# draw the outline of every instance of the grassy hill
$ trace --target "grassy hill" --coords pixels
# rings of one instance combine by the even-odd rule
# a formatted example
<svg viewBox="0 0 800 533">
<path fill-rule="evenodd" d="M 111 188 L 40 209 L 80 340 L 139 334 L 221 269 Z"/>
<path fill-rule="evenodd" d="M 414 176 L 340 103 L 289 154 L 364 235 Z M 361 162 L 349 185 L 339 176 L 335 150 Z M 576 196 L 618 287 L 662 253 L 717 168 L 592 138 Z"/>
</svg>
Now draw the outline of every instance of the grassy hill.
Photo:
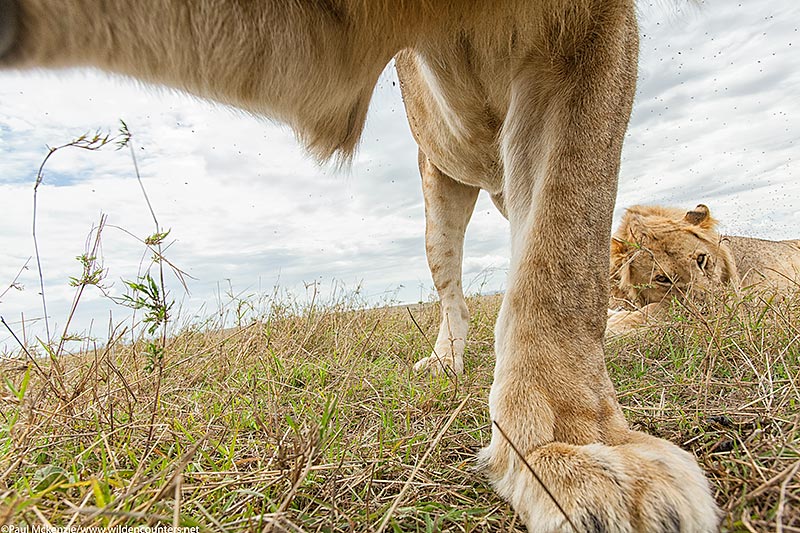
<svg viewBox="0 0 800 533">
<path fill-rule="evenodd" d="M 347 301 L 303 308 L 272 303 L 269 312 L 234 329 L 198 325 L 164 338 L 163 346 L 150 340 L 115 342 L 87 353 L 32 360 L 24 356 L 0 363 L 4 381 L 0 401 L 0 524 L 48 524 L 73 527 L 156 524 L 198 527 L 203 531 L 380 531 L 451 531 L 455 532 L 524 531 L 517 518 L 472 469 L 473 454 L 490 438 L 487 402 L 493 365 L 493 326 L 501 299 L 496 296 L 471 298 L 472 326 L 466 354 L 466 375 L 458 380 L 422 378 L 411 372 L 414 361 L 427 354 L 438 323 L 437 305 L 372 309 Z M 631 336 L 608 340 L 608 367 L 631 426 L 667 438 L 694 453 L 712 481 L 728 531 L 800 531 L 800 300 L 766 304 L 755 297 L 726 297 L 700 308 L 677 306 L 668 323 L 650 326 Z"/>
</svg>

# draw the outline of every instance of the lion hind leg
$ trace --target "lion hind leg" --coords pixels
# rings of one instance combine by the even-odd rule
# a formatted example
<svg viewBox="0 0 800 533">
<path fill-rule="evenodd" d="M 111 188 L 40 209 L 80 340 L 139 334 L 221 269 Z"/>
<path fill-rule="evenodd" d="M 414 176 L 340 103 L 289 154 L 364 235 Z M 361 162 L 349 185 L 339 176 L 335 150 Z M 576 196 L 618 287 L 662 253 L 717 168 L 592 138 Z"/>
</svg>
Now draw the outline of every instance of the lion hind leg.
<svg viewBox="0 0 800 533">
<path fill-rule="evenodd" d="M 597 443 L 579 446 L 555 442 L 540 446 L 527 455 L 525 465 L 508 446 L 502 452 L 511 454 L 502 461 L 503 468 L 494 468 L 498 458 L 489 456 L 486 450 L 482 459 L 494 489 L 513 505 L 531 531 L 546 533 L 581 531 L 612 533 L 645 532 L 660 533 L 702 533 L 718 531 L 719 513 L 704 475 L 690 454 L 667 441 L 636 432 L 631 432 L 631 441 L 615 447 Z M 531 470 L 539 476 L 538 481 Z"/>
<path fill-rule="evenodd" d="M 458 182 L 443 173 L 420 151 L 419 164 L 425 202 L 426 229 L 425 233 L 426 253 L 431 274 L 441 302 L 441 320 L 436 342 L 430 355 L 419 360 L 413 367 L 417 371 L 433 375 L 448 374 L 461 375 L 464 368 L 463 357 L 469 325 L 469 314 L 462 287 L 462 271 L 464 236 L 480 190 Z"/>
</svg>

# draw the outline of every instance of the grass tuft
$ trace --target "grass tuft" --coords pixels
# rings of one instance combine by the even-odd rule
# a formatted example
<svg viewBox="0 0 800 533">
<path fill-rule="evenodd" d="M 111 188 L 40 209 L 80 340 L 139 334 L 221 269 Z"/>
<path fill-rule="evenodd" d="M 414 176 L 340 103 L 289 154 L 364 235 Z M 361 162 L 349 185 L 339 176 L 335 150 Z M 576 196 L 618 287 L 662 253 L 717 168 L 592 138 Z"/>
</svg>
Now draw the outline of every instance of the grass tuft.
<svg viewBox="0 0 800 533">
<path fill-rule="evenodd" d="M 632 426 L 670 440 L 693 452 L 711 480 L 717 501 L 726 514 L 722 528 L 729 531 L 794 531 L 800 529 L 800 406 L 800 298 L 769 299 L 756 292 L 741 295 L 723 294 L 713 295 L 701 303 L 673 304 L 672 315 L 662 323 L 641 329 L 631 336 L 608 341 L 609 368 L 627 418 Z"/>
</svg>

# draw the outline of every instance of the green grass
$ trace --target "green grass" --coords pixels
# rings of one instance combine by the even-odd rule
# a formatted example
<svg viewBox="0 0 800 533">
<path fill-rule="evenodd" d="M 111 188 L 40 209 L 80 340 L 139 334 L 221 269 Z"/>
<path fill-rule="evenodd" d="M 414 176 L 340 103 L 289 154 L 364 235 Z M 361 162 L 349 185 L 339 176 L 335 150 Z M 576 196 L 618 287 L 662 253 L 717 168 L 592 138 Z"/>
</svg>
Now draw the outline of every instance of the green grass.
<svg viewBox="0 0 800 533">
<path fill-rule="evenodd" d="M 493 326 L 500 300 L 499 296 L 471 298 L 472 323 L 464 376 L 458 380 L 421 378 L 412 372 L 413 362 L 429 353 L 429 345 L 404 308 L 369 309 L 350 299 L 306 308 L 268 301 L 270 312 L 239 314 L 240 327 L 226 329 L 212 323 L 190 326 L 167 337 L 163 358 L 154 369 L 145 338 L 135 344 L 114 342 L 93 352 L 38 359 L 38 369 L 22 357 L 3 361 L 0 409 L 0 523 L 93 526 L 172 524 L 212 531 L 376 531 L 389 512 L 386 531 L 524 531 L 516 516 L 472 469 L 474 455 L 490 436 L 487 403 L 493 365 Z M 676 307 L 672 320 L 608 342 L 608 365 L 630 425 L 668 439 L 693 452 L 710 477 L 720 506 L 724 509 L 726 531 L 800 531 L 800 393 L 800 305 L 791 299 L 769 305 L 746 299 L 722 298 L 702 310 Z M 436 304 L 410 308 L 425 334 L 434 338 L 439 318 Z M 260 302 L 249 302 L 247 310 L 263 308 Z"/>
</svg>

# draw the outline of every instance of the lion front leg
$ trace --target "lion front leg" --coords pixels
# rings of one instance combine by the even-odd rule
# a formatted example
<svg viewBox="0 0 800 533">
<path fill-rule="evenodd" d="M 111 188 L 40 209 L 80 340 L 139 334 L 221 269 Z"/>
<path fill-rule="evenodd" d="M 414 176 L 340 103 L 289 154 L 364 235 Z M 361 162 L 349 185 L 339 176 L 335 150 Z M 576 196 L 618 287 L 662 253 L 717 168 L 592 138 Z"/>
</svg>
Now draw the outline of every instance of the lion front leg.
<svg viewBox="0 0 800 533">
<path fill-rule="evenodd" d="M 600 531 L 605 532 L 715 532 L 719 515 L 707 483 L 693 457 L 669 442 L 628 430 L 605 366 L 602 341 L 606 323 L 610 229 L 621 147 L 634 92 L 637 37 L 632 4 L 606 1 L 595 15 L 585 17 L 567 10 L 542 23 L 543 29 L 552 24 L 552 34 L 523 60 L 511 85 L 511 101 L 501 138 L 505 185 L 504 197 L 511 225 L 512 254 L 508 285 L 496 329 L 496 366 L 489 404 L 493 425 L 491 444 L 481 452 L 481 463 L 497 492 L 512 504 L 532 532 Z M 541 484 L 528 467 L 538 474 Z"/>
<path fill-rule="evenodd" d="M 608 318 L 606 330 L 606 335 L 612 337 L 627 334 L 646 324 L 651 320 L 656 319 L 664 315 L 669 309 L 669 301 L 662 301 L 648 304 L 639 309 L 629 310 L 625 309 L 617 310 L 608 309 Z"/>
<path fill-rule="evenodd" d="M 420 150 L 419 161 L 425 204 L 426 231 L 425 236 L 427 258 L 432 277 L 440 299 L 441 309 L 441 321 L 433 353 L 417 362 L 414 367 L 416 371 L 434 374 L 449 373 L 460 375 L 464 369 L 463 357 L 469 325 L 469 314 L 462 288 L 462 270 L 464 235 L 479 193 L 480 189 L 459 183 L 443 173 Z"/>
</svg>

